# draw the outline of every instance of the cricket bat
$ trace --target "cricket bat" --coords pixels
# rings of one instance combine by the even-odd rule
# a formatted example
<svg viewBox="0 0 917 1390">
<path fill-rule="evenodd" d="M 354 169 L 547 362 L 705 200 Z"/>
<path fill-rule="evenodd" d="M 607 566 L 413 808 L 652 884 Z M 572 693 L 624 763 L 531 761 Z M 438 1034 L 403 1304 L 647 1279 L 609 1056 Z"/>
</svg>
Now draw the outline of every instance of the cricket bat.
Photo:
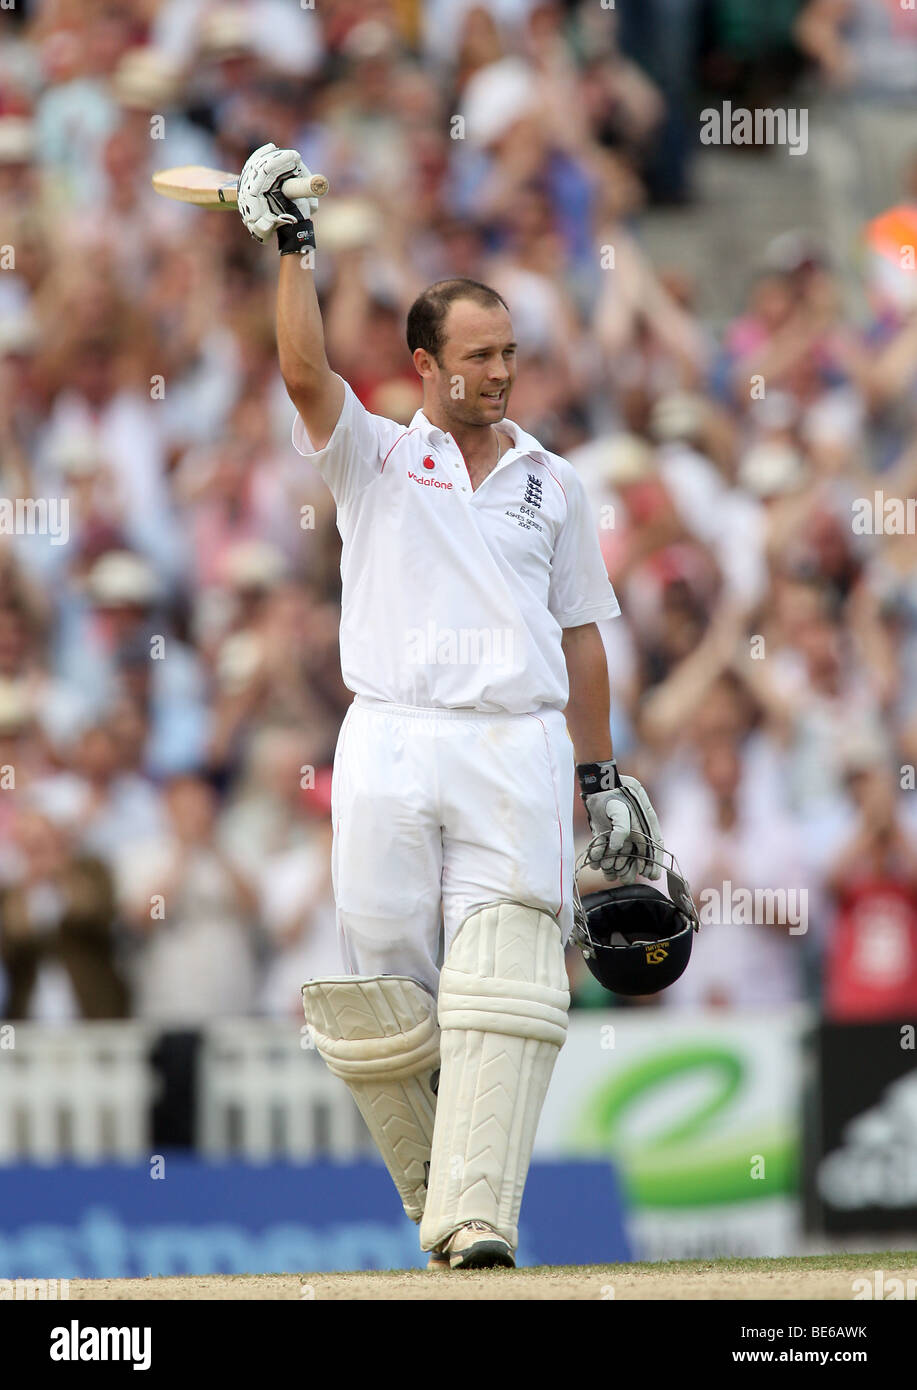
<svg viewBox="0 0 917 1390">
<path fill-rule="evenodd" d="M 191 165 L 160 171 L 152 176 L 153 189 L 163 196 L 207 209 L 237 208 L 238 175 L 201 166 Z M 328 192 L 330 182 L 323 175 L 313 175 L 308 178 L 290 178 L 282 187 L 283 194 L 292 200 L 311 196 L 320 197 Z"/>
</svg>

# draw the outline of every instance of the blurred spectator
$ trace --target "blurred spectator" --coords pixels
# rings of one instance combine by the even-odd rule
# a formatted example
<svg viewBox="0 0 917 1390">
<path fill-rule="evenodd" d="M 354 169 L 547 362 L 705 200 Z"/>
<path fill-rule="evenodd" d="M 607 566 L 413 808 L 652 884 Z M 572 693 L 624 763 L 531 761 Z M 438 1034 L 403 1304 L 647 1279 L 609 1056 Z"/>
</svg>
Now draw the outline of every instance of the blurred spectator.
<svg viewBox="0 0 917 1390">
<path fill-rule="evenodd" d="M 138 556 L 125 550 L 109 549 L 95 562 L 86 578 L 85 591 L 75 597 L 61 636 L 62 656 L 69 678 L 84 691 L 98 713 L 121 693 L 131 694 L 149 714 L 150 728 L 145 757 L 147 771 L 160 776 L 200 764 L 204 755 L 208 724 L 204 675 L 198 654 L 178 636 L 159 607 L 161 583 L 152 568 Z"/>
<path fill-rule="evenodd" d="M 807 0 L 796 21 L 795 32 L 802 49 L 818 63 L 820 69 L 833 85 L 875 95 L 905 94 L 917 91 L 917 34 L 904 6 L 887 4 L 882 0 Z"/>
<path fill-rule="evenodd" d="M 917 1008 L 917 836 L 903 819 L 901 799 L 880 748 L 860 744 L 848 749 L 845 766 L 853 814 L 829 848 L 826 883 L 833 900 L 833 911 L 826 925 L 824 952 L 824 1006 L 827 1017 L 839 1021 L 911 1018 Z"/>
<path fill-rule="evenodd" d="M 690 969 L 662 996 L 665 1007 L 719 1006 L 738 1009 L 782 1005 L 804 997 L 803 941 L 808 927 L 805 894 L 806 885 L 795 826 L 773 806 L 767 816 L 751 808 L 741 786 L 746 774 L 739 746 L 725 740 L 709 743 L 701 755 L 699 794 L 668 810 L 666 832 L 700 906 L 701 929 L 694 942 Z M 769 890 L 777 894 L 772 915 L 755 908 L 752 921 L 736 894 L 764 894 Z M 780 892 L 788 894 L 784 904 Z"/>
<path fill-rule="evenodd" d="M 267 859 L 262 876 L 261 918 L 273 949 L 258 1001 L 264 1013 L 288 1017 L 298 1016 L 301 1009 L 301 986 L 306 980 L 340 972 L 340 957 L 331 884 L 330 770 L 325 770 L 313 814 L 320 818 L 308 843 Z"/>
<path fill-rule="evenodd" d="M 85 785 L 85 798 L 81 813 L 81 841 L 84 847 L 102 859 L 114 870 L 122 847 L 138 841 L 148 841 L 161 833 L 163 818 L 159 794 L 149 781 L 125 764 L 123 751 L 114 730 L 106 724 L 98 724 L 84 731 L 73 754 L 73 768 Z"/>
<path fill-rule="evenodd" d="M 24 807 L 17 818 L 13 837 L 20 866 L 14 880 L 0 893 L 0 953 L 9 991 L 3 1010 L 6 1017 L 56 1023 L 77 1019 L 119 1018 L 127 1015 L 128 994 L 115 959 L 113 880 L 100 859 L 77 852 L 72 834 L 41 811 Z"/>
<path fill-rule="evenodd" d="M 168 781 L 165 799 L 166 827 L 154 838 L 121 846 L 118 868 L 121 902 L 138 945 L 132 967 L 137 1016 L 184 1029 L 219 1017 L 232 1017 L 252 1012 L 255 1004 L 255 940 L 252 932 L 257 899 L 250 879 L 234 862 L 224 846 L 214 792 L 205 780 L 184 774 Z"/>
</svg>

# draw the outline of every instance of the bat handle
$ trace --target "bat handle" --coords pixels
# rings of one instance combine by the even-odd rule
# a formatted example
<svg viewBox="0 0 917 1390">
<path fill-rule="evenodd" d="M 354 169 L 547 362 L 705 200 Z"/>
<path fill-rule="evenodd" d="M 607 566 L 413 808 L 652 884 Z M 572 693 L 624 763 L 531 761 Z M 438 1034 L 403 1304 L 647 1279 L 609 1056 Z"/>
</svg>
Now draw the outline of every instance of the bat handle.
<svg viewBox="0 0 917 1390">
<path fill-rule="evenodd" d="M 308 178 L 293 178 L 285 182 L 282 187 L 283 194 L 292 201 L 303 198 L 324 196 L 329 190 L 329 182 L 326 177 L 319 175 L 312 175 Z"/>
</svg>

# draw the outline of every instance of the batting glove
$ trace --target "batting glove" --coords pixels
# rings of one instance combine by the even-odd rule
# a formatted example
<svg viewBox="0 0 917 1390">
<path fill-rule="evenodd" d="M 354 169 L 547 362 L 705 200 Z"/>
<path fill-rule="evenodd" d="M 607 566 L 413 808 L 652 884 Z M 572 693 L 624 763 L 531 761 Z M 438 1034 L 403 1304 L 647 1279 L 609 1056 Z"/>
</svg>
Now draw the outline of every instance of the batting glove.
<svg viewBox="0 0 917 1390">
<path fill-rule="evenodd" d="M 243 167 L 239 180 L 237 198 L 239 212 L 251 236 L 260 243 L 265 242 L 271 234 L 281 228 L 309 219 L 318 207 L 318 199 L 312 196 L 292 202 L 280 192 L 284 183 L 294 177 L 310 178 L 310 173 L 296 150 L 279 150 L 273 143 L 268 143 L 253 152 Z"/>
<path fill-rule="evenodd" d="M 631 883 L 639 875 L 653 880 L 661 877 L 662 867 L 655 857 L 655 849 L 664 847 L 657 816 L 642 785 L 633 777 L 619 775 L 614 759 L 606 762 L 577 766 L 577 773 L 581 792 L 593 837 L 586 859 L 589 864 L 600 869 L 610 879 Z"/>
</svg>

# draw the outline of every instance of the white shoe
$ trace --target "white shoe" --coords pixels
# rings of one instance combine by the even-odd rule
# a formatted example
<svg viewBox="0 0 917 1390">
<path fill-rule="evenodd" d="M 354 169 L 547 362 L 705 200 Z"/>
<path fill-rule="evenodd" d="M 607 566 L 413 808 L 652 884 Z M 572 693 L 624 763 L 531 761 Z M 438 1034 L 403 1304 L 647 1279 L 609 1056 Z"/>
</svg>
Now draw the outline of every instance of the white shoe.
<svg viewBox="0 0 917 1390">
<path fill-rule="evenodd" d="M 515 1268 L 514 1254 L 510 1245 L 489 1224 L 479 1221 L 470 1221 L 461 1226 L 441 1247 L 442 1255 L 448 1257 L 450 1269 L 479 1269 L 499 1267 Z"/>
</svg>

